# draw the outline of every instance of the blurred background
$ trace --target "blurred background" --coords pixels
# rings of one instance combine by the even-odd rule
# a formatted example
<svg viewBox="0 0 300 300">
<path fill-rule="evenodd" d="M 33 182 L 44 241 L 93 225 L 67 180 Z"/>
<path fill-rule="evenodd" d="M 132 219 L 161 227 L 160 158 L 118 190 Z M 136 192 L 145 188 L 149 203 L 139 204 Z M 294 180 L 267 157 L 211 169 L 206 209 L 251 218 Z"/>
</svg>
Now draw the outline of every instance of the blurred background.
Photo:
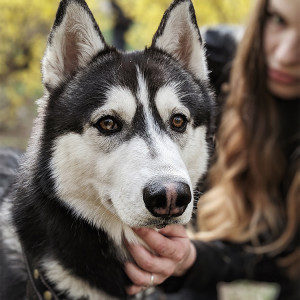
<svg viewBox="0 0 300 300">
<path fill-rule="evenodd" d="M 32 125 L 33 120 L 36 114 L 36 100 L 43 95 L 43 87 L 41 83 L 40 62 L 46 47 L 47 37 L 53 23 L 58 5 L 60 0 L 33 0 L 29 1 L 19 0 L 0 0 L 0 146 L 10 146 L 22 149 L 26 148 Z M 171 0 L 86 0 L 94 15 L 107 42 L 119 48 L 128 50 L 141 49 L 151 44 L 152 37 L 157 29 L 165 9 L 169 6 Z M 252 0 L 193 0 L 199 26 L 210 26 L 218 24 L 243 24 L 248 14 Z"/>
</svg>

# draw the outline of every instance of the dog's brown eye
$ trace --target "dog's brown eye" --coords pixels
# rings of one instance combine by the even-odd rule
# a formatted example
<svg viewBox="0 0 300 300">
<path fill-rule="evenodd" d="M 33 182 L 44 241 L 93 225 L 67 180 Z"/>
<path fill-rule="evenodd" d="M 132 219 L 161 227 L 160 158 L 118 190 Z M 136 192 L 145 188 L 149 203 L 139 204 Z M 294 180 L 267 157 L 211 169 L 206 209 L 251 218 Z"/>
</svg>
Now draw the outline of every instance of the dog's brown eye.
<svg viewBox="0 0 300 300">
<path fill-rule="evenodd" d="M 96 128 L 102 133 L 107 134 L 111 134 L 117 132 L 121 130 L 121 123 L 111 116 L 106 116 L 102 118 L 96 123 Z"/>
<path fill-rule="evenodd" d="M 187 119 L 184 115 L 180 114 L 176 114 L 171 117 L 171 126 L 173 130 L 180 132 L 184 132 L 186 128 L 187 124 Z"/>
<path fill-rule="evenodd" d="M 117 127 L 118 127 L 116 122 L 112 119 L 110 118 L 106 118 L 108 119 L 101 120 L 99 124 L 103 130 L 105 130 L 109 131 L 117 129 Z"/>
</svg>

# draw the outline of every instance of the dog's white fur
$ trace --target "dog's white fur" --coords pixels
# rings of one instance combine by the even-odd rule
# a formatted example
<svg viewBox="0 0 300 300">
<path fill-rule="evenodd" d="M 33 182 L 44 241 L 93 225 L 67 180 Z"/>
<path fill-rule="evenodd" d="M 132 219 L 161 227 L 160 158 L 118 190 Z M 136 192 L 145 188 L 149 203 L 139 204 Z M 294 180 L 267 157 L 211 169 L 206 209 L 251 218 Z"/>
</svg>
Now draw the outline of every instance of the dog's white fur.
<svg viewBox="0 0 300 300">
<path fill-rule="evenodd" d="M 10 263 L 10 266 L 20 269 L 20 266 L 24 265 L 21 246 L 14 227 L 12 225 L 11 217 L 12 201 L 8 198 L 4 198 L 3 202 L 0 208 L 0 225 L 3 243 L 7 251 L 7 258 Z M 19 274 L 24 278 L 26 278 L 25 268 L 21 269 L 23 270 L 19 270 Z"/>
</svg>

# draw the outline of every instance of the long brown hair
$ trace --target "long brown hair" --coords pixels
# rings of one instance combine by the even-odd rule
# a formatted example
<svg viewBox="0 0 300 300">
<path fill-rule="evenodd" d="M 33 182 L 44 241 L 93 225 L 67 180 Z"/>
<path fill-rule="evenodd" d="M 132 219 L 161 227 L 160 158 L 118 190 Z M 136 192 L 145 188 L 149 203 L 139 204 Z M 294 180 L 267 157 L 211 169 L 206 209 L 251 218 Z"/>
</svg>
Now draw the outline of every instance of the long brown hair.
<svg viewBox="0 0 300 300">
<path fill-rule="evenodd" d="M 299 208 L 300 172 L 295 172 L 286 197 L 283 201 L 279 188 L 285 173 L 287 164 L 279 142 L 279 126 L 277 109 L 274 100 L 267 89 L 266 80 L 266 68 L 263 47 L 263 33 L 267 15 L 268 0 L 258 0 L 250 17 L 248 25 L 238 49 L 231 74 L 230 85 L 230 91 L 225 105 L 220 127 L 217 136 L 217 158 L 209 173 L 209 183 L 211 188 L 199 201 L 198 221 L 200 231 L 197 238 L 208 240 L 217 239 L 225 239 L 237 242 L 251 241 L 257 252 L 277 253 L 285 249 L 293 238 L 299 225 Z M 271 240 L 265 240 L 261 245 L 260 234 L 270 232 Z"/>
</svg>

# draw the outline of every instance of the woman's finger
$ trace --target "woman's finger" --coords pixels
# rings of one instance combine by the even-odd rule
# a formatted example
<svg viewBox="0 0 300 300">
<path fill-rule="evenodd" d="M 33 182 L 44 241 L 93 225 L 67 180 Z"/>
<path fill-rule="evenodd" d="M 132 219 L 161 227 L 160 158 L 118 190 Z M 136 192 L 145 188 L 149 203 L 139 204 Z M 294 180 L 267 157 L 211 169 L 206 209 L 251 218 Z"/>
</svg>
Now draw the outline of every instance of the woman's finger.
<svg viewBox="0 0 300 300">
<path fill-rule="evenodd" d="M 142 289 L 145 289 L 158 284 L 162 283 L 165 278 L 163 277 L 159 274 L 148 272 L 140 268 L 136 265 L 134 263 L 128 262 L 125 265 L 125 271 L 127 275 L 130 279 L 132 281 L 133 285 Z M 137 289 L 135 288 L 131 288 L 135 290 Z"/>
<path fill-rule="evenodd" d="M 126 288 L 126 293 L 129 295 L 134 295 L 146 289 L 143 287 L 138 286 L 134 285 L 132 285 L 127 287 Z"/>
<path fill-rule="evenodd" d="M 189 247 L 189 240 L 186 234 L 185 235 L 185 230 L 182 230 L 182 226 L 174 225 L 174 227 L 162 230 L 159 232 L 154 231 L 156 230 L 145 228 L 139 228 L 134 230 L 139 237 L 157 254 L 162 257 L 169 258 L 176 261 L 180 261 L 183 257 L 187 247 Z"/>
<path fill-rule="evenodd" d="M 169 225 L 164 228 L 159 230 L 159 234 L 160 233 L 165 236 L 171 238 L 184 238 L 188 237 L 187 234 L 186 229 L 181 225 Z"/>
<path fill-rule="evenodd" d="M 171 275 L 173 273 L 174 269 L 174 262 L 168 258 L 162 257 L 163 256 L 158 256 L 154 254 L 149 251 L 143 246 L 139 244 L 128 244 L 127 247 L 128 250 L 138 266 L 144 270 L 148 272 L 161 274 L 161 276 L 167 277 Z"/>
</svg>

